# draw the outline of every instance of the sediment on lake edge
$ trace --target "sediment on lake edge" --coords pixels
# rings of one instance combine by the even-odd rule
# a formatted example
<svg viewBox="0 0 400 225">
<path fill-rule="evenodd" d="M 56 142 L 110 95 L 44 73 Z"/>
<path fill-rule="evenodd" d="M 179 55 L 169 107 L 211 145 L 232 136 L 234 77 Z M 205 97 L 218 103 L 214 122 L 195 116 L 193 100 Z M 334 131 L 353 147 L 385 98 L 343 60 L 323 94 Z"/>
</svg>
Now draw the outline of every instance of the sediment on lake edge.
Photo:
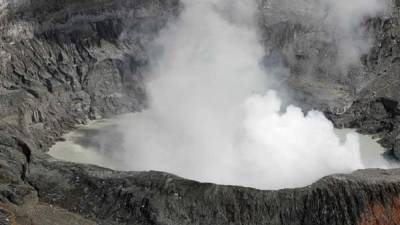
<svg viewBox="0 0 400 225">
<path fill-rule="evenodd" d="M 144 91 L 142 86 L 143 70 L 148 58 L 145 47 L 165 24 L 177 16 L 183 6 L 176 0 L 127 1 L 93 0 L 56 2 L 40 0 L 33 3 L 23 2 L 20 6 L 2 2 L 0 58 L 0 221 L 5 224 L 61 224 L 219 224 L 387 224 L 399 224 L 398 212 L 399 184 L 400 170 L 367 170 L 348 175 L 338 175 L 327 177 L 308 187 L 297 189 L 277 191 L 262 191 L 247 188 L 198 183 L 160 172 L 117 172 L 97 167 L 52 161 L 44 153 L 58 137 L 78 124 L 94 119 L 142 109 L 146 104 Z M 311 79 L 302 79 L 297 73 L 302 70 L 302 65 L 314 60 L 311 52 L 301 48 L 296 52 L 279 51 L 295 41 L 311 42 L 316 40 L 300 34 L 312 33 L 315 28 L 306 26 L 293 19 L 271 25 L 261 19 L 260 24 L 265 42 L 276 47 L 273 52 L 280 52 L 286 64 L 294 73 L 281 85 L 292 91 L 292 101 L 306 109 L 319 108 L 339 127 L 357 128 L 364 133 L 380 135 L 383 145 L 394 155 L 398 154 L 399 119 L 397 74 L 399 61 L 399 16 L 395 7 L 393 15 L 370 19 L 366 24 L 375 37 L 376 43 L 368 55 L 364 56 L 362 68 L 355 68 L 348 80 L 330 70 L 322 83 L 313 83 Z M 322 45 L 313 45 L 322 52 L 326 52 L 324 40 L 317 40 Z M 332 68 L 323 66 L 313 69 L 325 72 Z M 326 99 L 327 93 L 333 93 L 338 99 Z M 261 18 L 269 17 L 268 11 L 261 11 Z"/>
</svg>

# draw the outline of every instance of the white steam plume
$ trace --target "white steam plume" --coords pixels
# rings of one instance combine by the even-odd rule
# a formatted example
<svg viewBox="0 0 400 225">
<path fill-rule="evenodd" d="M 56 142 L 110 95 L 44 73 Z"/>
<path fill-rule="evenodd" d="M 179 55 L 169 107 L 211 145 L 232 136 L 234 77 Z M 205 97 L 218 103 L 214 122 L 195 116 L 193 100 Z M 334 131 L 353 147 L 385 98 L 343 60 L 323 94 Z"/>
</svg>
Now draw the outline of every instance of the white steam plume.
<svg viewBox="0 0 400 225">
<path fill-rule="evenodd" d="M 268 91 L 266 87 L 268 83 L 267 77 L 259 64 L 264 53 L 258 39 L 255 17 L 257 6 L 253 0 L 184 0 L 185 9 L 178 20 L 163 31 L 155 43 L 157 47 L 162 49 L 162 54 L 155 59 L 151 67 L 147 88 L 149 99 L 149 108 L 126 119 L 119 125 L 124 134 L 124 144 L 126 151 L 117 153 L 126 164 L 126 169 L 137 170 L 158 170 L 170 172 L 184 177 L 202 181 L 249 186 L 266 189 L 273 189 L 306 185 L 325 175 L 340 172 L 349 172 L 363 167 L 360 157 L 357 135 L 349 135 L 343 144 L 335 134 L 333 125 L 319 112 L 311 112 L 304 116 L 300 109 L 292 106 L 281 112 L 281 101 L 273 91 Z M 362 7 L 364 1 L 354 1 L 354 8 Z M 339 6 L 337 11 L 342 12 Z"/>
<path fill-rule="evenodd" d="M 317 39 L 336 45 L 336 60 L 332 63 L 340 69 L 347 70 L 349 66 L 360 64 L 360 57 L 368 52 L 373 44 L 373 38 L 365 32 L 365 26 L 361 26 L 366 19 L 381 14 L 387 13 L 390 9 L 391 0 L 295 0 L 262 0 L 262 5 L 265 23 L 271 24 L 288 21 L 293 24 L 300 24 L 311 30 L 314 39 L 310 39 L 310 41 Z M 308 51 L 309 46 L 301 46 L 302 51 Z M 300 40 L 306 38 L 301 36 Z"/>
</svg>

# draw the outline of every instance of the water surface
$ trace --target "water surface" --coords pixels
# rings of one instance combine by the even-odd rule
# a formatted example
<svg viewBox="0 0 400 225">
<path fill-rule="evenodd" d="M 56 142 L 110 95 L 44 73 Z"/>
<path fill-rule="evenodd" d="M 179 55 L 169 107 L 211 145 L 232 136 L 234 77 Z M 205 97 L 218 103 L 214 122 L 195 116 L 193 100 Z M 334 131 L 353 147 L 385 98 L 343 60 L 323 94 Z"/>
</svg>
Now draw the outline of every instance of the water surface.
<svg viewBox="0 0 400 225">
<path fill-rule="evenodd" d="M 92 121 L 85 125 L 80 125 L 75 130 L 64 135 L 63 138 L 66 140 L 58 142 L 50 148 L 48 154 L 56 159 L 61 160 L 79 163 L 96 165 L 118 170 L 127 170 L 126 165 L 124 165 L 123 160 L 118 158 L 118 151 L 125 151 L 122 142 L 123 135 L 116 128 L 117 124 L 121 117 L 116 118 Z M 362 161 L 366 168 L 381 168 L 385 169 L 398 167 L 397 162 L 389 161 L 383 156 L 385 150 L 382 146 L 378 144 L 376 139 L 371 136 L 358 134 L 360 143 L 360 150 Z M 348 129 L 336 129 L 335 132 L 342 142 L 344 142 L 347 134 L 356 132 L 354 130 Z"/>
</svg>

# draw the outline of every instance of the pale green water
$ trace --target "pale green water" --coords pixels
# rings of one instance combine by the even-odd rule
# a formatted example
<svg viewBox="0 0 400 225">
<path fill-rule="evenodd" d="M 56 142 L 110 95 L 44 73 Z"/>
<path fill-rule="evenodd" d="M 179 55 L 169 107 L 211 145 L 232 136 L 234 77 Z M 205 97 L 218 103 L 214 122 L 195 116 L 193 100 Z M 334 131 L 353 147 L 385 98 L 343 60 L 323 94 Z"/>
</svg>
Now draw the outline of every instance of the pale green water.
<svg viewBox="0 0 400 225">
<path fill-rule="evenodd" d="M 87 164 L 91 164 L 113 169 L 122 169 L 116 161 L 107 150 L 111 151 L 117 146 L 111 146 L 111 141 L 109 146 L 104 146 L 102 143 L 107 143 L 107 142 L 104 136 L 112 135 L 113 129 L 111 129 L 115 126 L 116 120 L 100 120 L 98 121 L 91 121 L 90 124 L 78 126 L 76 130 L 66 134 L 62 137 L 66 140 L 58 142 L 50 148 L 48 154 L 57 159 L 72 162 Z M 110 149 L 105 149 L 107 147 Z"/>
<path fill-rule="evenodd" d="M 360 150 L 362 161 L 366 168 L 381 168 L 386 169 L 399 167 L 400 165 L 396 162 L 391 161 L 391 162 L 384 158 L 383 154 L 385 150 L 382 146 L 378 144 L 376 139 L 369 135 L 364 135 L 358 134 L 360 146 Z M 336 129 L 335 132 L 339 138 L 344 142 L 346 135 L 350 133 L 354 133 L 356 131 L 349 129 Z"/>
<path fill-rule="evenodd" d="M 119 118 L 114 119 L 93 121 L 86 125 L 81 125 L 75 130 L 63 136 L 65 141 L 58 142 L 53 146 L 51 148 L 48 154 L 56 159 L 78 163 L 91 164 L 118 170 L 124 170 L 124 164 L 118 158 L 118 151 L 124 151 L 122 144 L 122 135 L 114 128 Z M 398 163 L 388 162 L 383 156 L 384 150 L 371 136 L 365 135 L 359 135 L 361 157 L 365 168 L 392 168 L 399 167 Z M 347 129 L 336 129 L 337 136 L 343 141 L 345 140 L 347 134 L 355 132 L 353 130 Z"/>
</svg>

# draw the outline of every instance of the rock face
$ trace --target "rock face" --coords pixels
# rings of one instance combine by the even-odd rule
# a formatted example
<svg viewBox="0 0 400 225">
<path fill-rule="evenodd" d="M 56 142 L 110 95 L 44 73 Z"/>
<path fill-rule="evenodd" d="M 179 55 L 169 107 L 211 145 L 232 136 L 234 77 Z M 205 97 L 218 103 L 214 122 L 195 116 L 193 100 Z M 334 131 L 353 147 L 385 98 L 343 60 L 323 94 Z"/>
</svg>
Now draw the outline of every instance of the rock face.
<svg viewBox="0 0 400 225">
<path fill-rule="evenodd" d="M 26 178 L 29 173 L 32 161 L 41 156 L 60 135 L 77 124 L 84 123 L 89 119 L 104 117 L 141 109 L 145 99 L 142 87 L 142 70 L 147 62 L 147 54 L 144 49 L 161 28 L 179 12 L 181 6 L 177 0 L 148 1 L 132 0 L 112 1 L 113 0 L 54 1 L 43 0 L 37 1 L 7 1 L 0 1 L 1 12 L 0 17 L 1 42 L 0 47 L 0 190 L 0 200 L 22 207 L 36 201 L 26 201 L 26 196 L 34 195 L 34 188 L 26 182 Z M 31 224 L 47 224 L 37 222 Z"/>
<path fill-rule="evenodd" d="M 280 86 L 292 101 L 306 110 L 315 109 L 323 111 L 326 115 L 337 127 L 356 128 L 362 133 L 376 135 L 381 138 L 380 143 L 389 150 L 389 154 L 394 155 L 399 158 L 399 148 L 395 141 L 400 132 L 399 128 L 400 102 L 398 75 L 400 67 L 399 55 L 400 29 L 400 6 L 398 1 L 393 1 L 392 9 L 378 17 L 369 19 L 364 22 L 364 30 L 375 40 L 369 52 L 360 53 L 361 63 L 348 64 L 346 69 L 341 68 L 339 45 L 338 41 L 327 36 L 337 35 L 330 30 L 329 24 L 322 23 L 312 24 L 316 21 L 310 18 L 313 13 L 302 15 L 291 12 L 287 13 L 279 11 L 287 4 L 292 2 L 284 0 L 280 1 L 261 1 L 262 13 L 260 23 L 267 52 L 266 64 L 281 65 L 287 67 L 289 71 L 280 71 L 280 79 L 273 87 Z"/>
<path fill-rule="evenodd" d="M 247 188 L 198 183 L 160 172 L 126 173 L 120 173 L 92 167 L 86 167 L 64 163 L 41 163 L 33 168 L 29 179 L 30 183 L 37 188 L 40 197 L 43 201 L 62 207 L 96 221 L 100 224 L 214 224 L 222 225 L 235 224 L 285 224 L 336 225 L 357 224 L 361 225 L 370 224 L 399 224 L 399 192 L 400 170 L 384 171 L 373 170 L 356 172 L 351 175 L 338 175 L 327 177 L 308 187 L 295 189 L 276 191 L 263 191 Z"/>
<path fill-rule="evenodd" d="M 146 48 L 157 32 L 179 13 L 182 7 L 178 0 L 116 0 L 16 1 L 0 1 L 0 172 L 0 224 L 40 225 L 103 224 L 111 225 L 134 224 L 191 224 L 220 225 L 285 224 L 336 225 L 355 224 L 364 225 L 400 223 L 400 170 L 369 170 L 356 172 L 350 175 L 336 175 L 324 178 L 309 187 L 277 191 L 264 191 L 247 188 L 198 183 L 160 172 L 117 172 L 102 168 L 54 161 L 44 153 L 57 138 L 75 125 L 93 119 L 141 109 L 145 104 L 145 95 L 142 86 L 142 72 L 148 61 Z M 285 65 L 289 70 L 280 72 L 286 77 L 276 82 L 295 91 L 288 94 L 306 110 L 312 108 L 322 109 L 337 126 L 353 127 L 367 133 L 381 135 L 383 145 L 399 156 L 399 103 L 397 70 L 399 54 L 399 17 L 395 12 L 390 16 L 370 19 L 366 25 L 377 40 L 371 51 L 363 57 L 363 65 L 353 68 L 346 79 L 335 72 L 328 62 L 318 62 L 313 70 L 304 77 L 304 66 L 317 56 L 315 52 L 329 53 L 330 45 L 320 40 L 313 51 L 302 51 L 316 38 L 305 34 L 313 33 L 313 28 L 307 27 L 296 19 L 273 22 L 269 9 L 262 6 L 265 1 L 261 1 L 260 24 L 266 46 L 273 46 L 265 58 L 265 63 Z"/>
</svg>

